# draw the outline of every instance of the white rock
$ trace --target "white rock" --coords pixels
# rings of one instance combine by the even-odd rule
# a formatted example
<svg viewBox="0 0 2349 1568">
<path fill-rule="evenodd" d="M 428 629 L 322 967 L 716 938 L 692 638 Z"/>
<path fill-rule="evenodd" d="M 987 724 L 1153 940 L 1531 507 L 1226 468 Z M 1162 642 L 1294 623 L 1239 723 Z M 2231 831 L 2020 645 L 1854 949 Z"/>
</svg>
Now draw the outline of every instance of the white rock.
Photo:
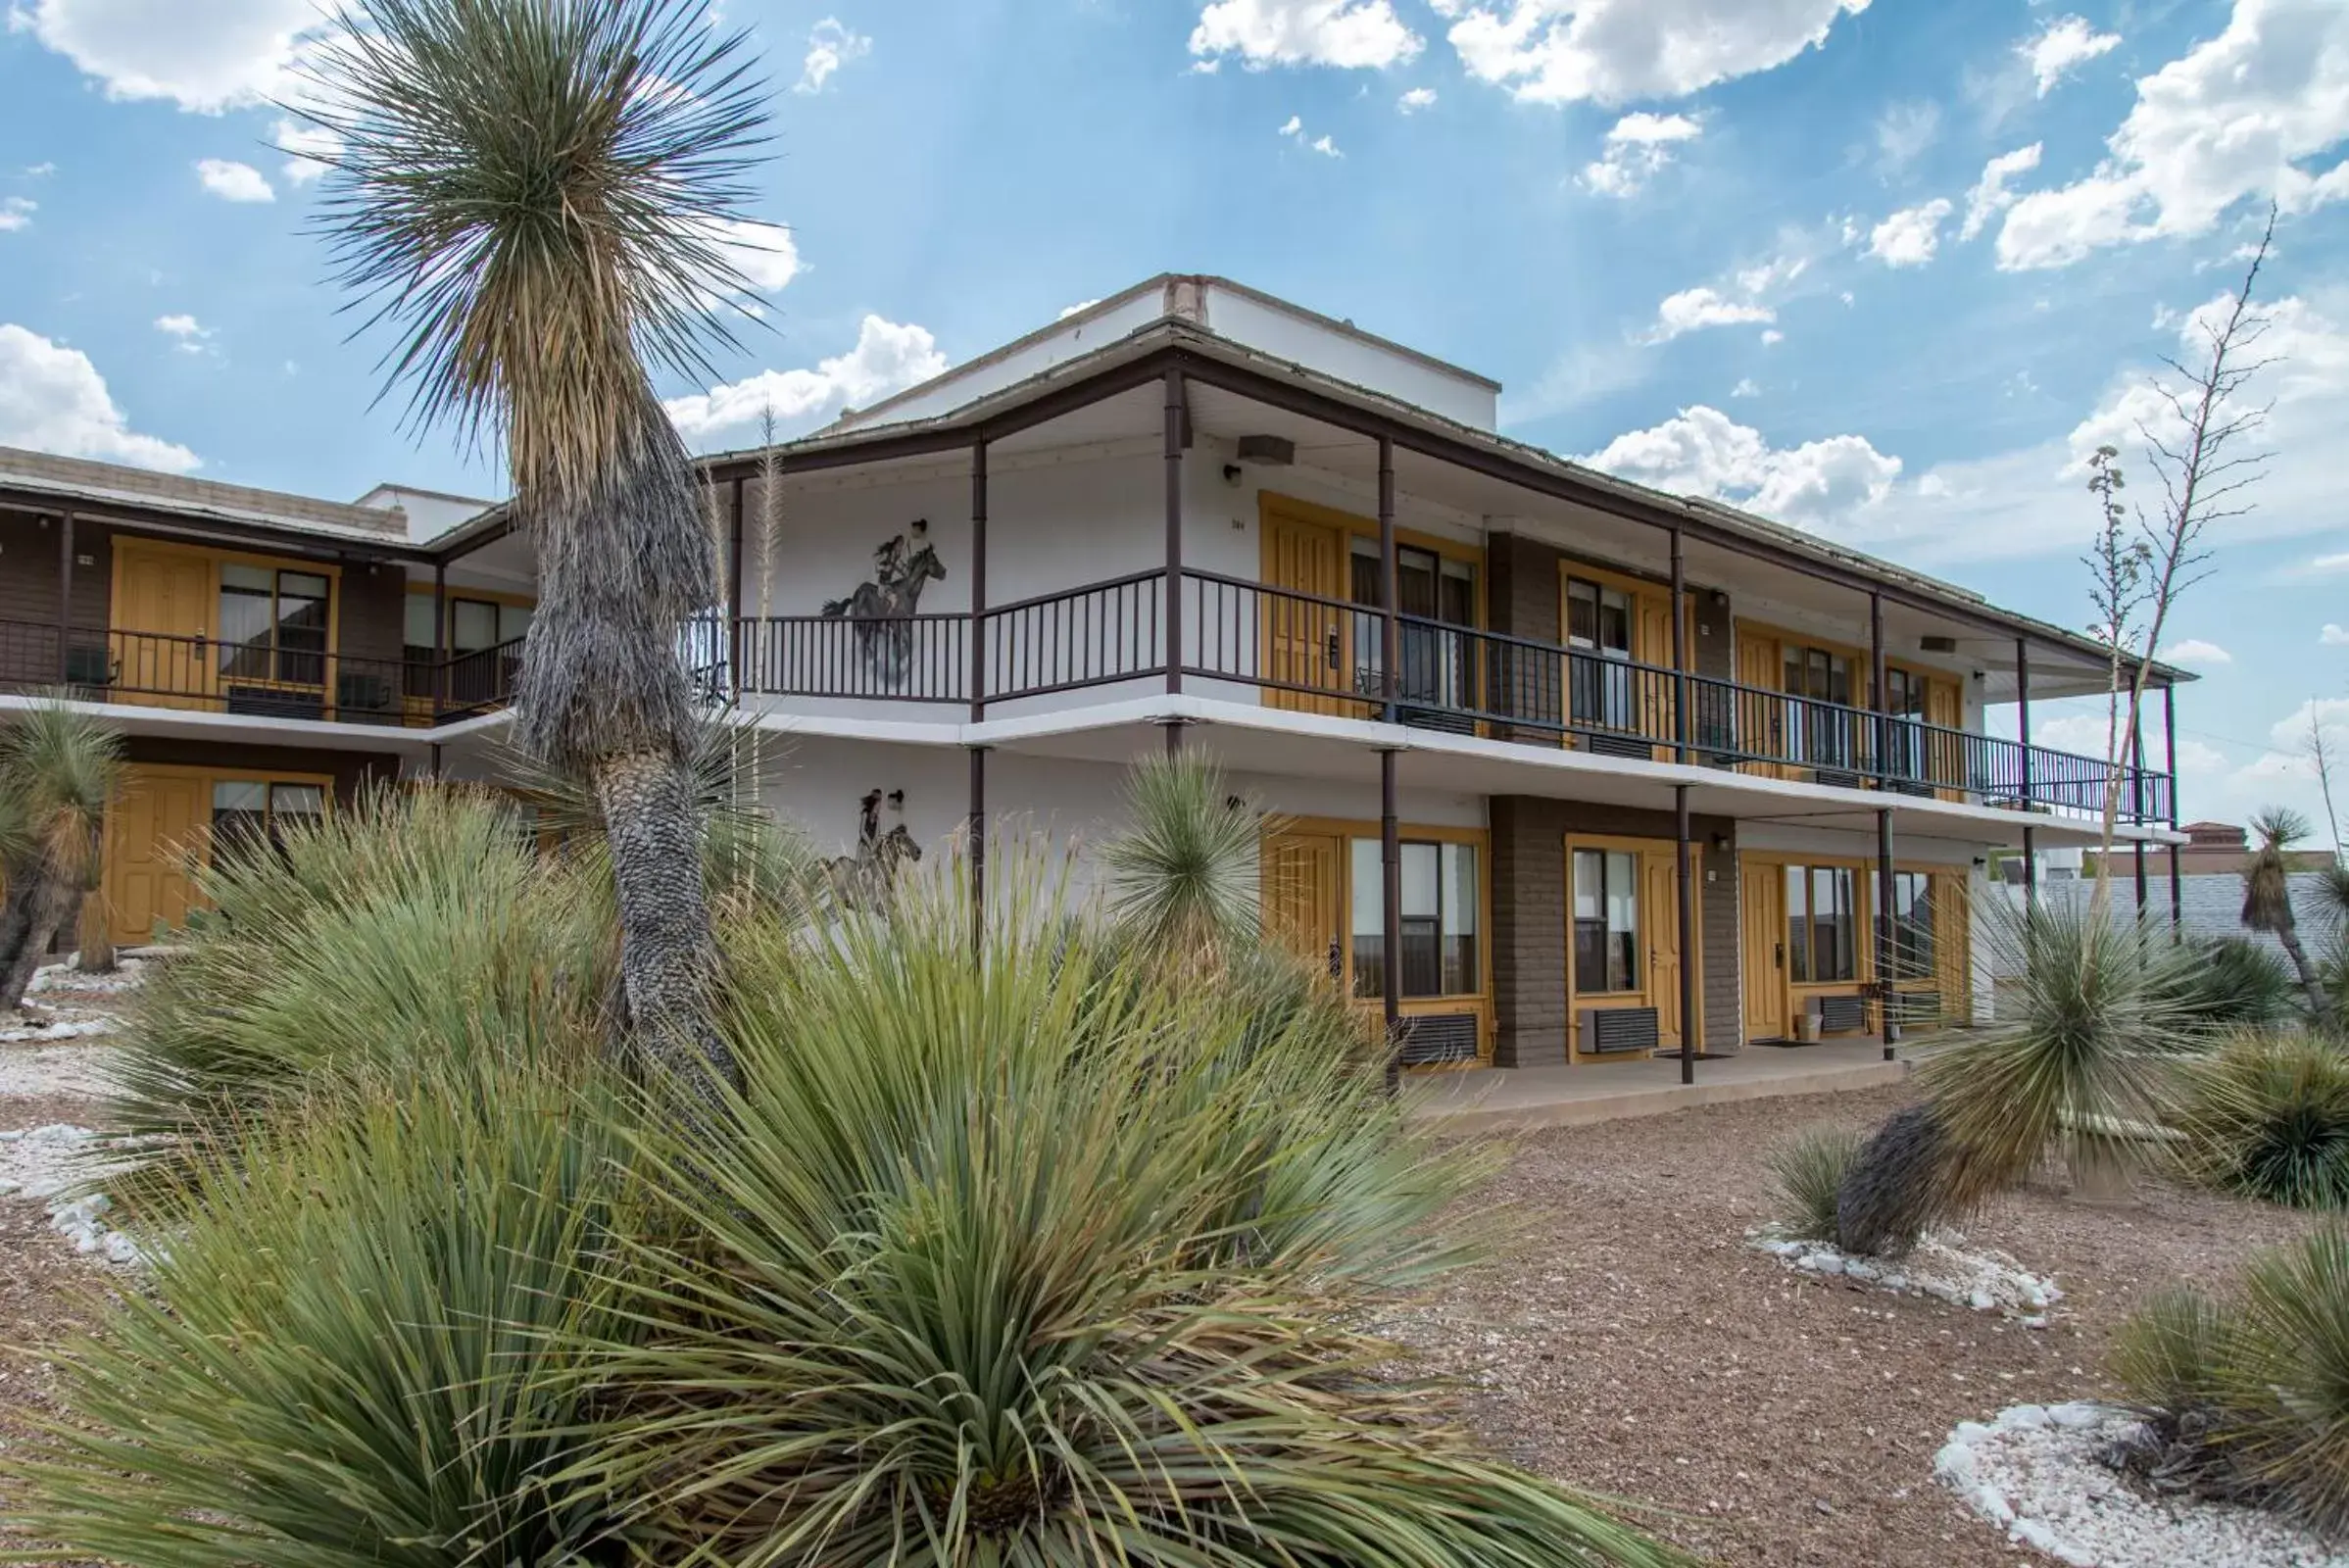
<svg viewBox="0 0 2349 1568">
<path fill-rule="evenodd" d="M 2000 1430 L 2033 1430 L 2050 1425 L 2050 1413 L 2045 1407 L 2034 1404 L 2025 1404 L 2012 1407 L 2001 1413 L 1996 1424 Z"/>
</svg>

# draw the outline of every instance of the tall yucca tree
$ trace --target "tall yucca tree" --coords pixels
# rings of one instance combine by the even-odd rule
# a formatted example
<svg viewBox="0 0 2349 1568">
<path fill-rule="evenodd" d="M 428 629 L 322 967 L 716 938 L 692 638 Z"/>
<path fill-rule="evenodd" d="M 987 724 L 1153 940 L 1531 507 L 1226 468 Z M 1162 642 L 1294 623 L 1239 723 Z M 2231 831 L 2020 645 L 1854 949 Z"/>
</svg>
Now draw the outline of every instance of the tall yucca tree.
<svg viewBox="0 0 2349 1568">
<path fill-rule="evenodd" d="M 110 725 L 64 701 L 45 701 L 27 708 L 0 730 L 0 865 L 4 865 L 7 887 L 0 908 L 0 1007 L 20 1007 L 35 969 L 59 929 L 76 914 L 85 897 L 99 884 L 105 811 L 122 775 L 122 739 Z"/>
<path fill-rule="evenodd" d="M 2309 836 L 2308 819 L 2289 808 L 2272 807 L 2255 813 L 2249 825 L 2259 841 L 2244 867 L 2245 896 L 2241 911 L 2242 923 L 2251 929 L 2275 934 L 2295 968 L 2315 1021 L 2329 1033 L 2336 1026 L 2329 996 L 2300 938 L 2289 887 L 2291 846 Z"/>
<path fill-rule="evenodd" d="M 708 0 L 352 0 L 307 73 L 308 98 L 295 109 L 335 139 L 322 213 L 341 279 L 401 334 L 385 363 L 418 421 L 444 420 L 505 448 L 515 514 L 536 551 L 540 594 L 516 693 L 516 741 L 589 783 L 607 823 L 620 908 L 626 1043 L 660 1066 L 733 1080 L 737 1069 L 708 1016 L 717 956 L 703 883 L 691 764 L 697 713 L 679 656 L 679 625 L 716 599 L 716 571 L 690 457 L 656 394 L 653 373 L 707 374 L 710 350 L 732 341 L 722 312 L 749 287 L 727 250 L 764 121 L 764 88 L 746 55 L 747 34 L 715 27 Z"/>
</svg>

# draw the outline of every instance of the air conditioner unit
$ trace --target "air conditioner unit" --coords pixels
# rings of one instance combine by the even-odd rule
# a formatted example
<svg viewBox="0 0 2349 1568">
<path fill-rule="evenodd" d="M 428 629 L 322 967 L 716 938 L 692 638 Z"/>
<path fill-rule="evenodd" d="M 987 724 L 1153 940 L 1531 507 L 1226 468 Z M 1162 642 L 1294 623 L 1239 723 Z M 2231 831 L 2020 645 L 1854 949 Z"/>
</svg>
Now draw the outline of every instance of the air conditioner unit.
<svg viewBox="0 0 2349 1568">
<path fill-rule="evenodd" d="M 1660 1044 L 1658 1013 L 1654 1007 L 1582 1008 L 1578 1014 L 1579 1051 L 1587 1054 L 1652 1054 Z"/>
</svg>

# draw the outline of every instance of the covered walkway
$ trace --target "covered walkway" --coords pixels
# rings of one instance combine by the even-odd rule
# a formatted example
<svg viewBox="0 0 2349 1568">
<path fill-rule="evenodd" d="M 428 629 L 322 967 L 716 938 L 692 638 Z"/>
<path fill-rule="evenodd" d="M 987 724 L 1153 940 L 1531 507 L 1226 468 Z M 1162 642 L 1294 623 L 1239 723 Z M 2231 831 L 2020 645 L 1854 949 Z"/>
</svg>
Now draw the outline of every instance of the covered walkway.
<svg viewBox="0 0 2349 1568">
<path fill-rule="evenodd" d="M 1886 1061 L 1877 1036 L 1854 1036 L 1800 1047 L 1750 1046 L 1733 1056 L 1699 1062 L 1697 1083 L 1682 1085 L 1680 1059 L 1669 1055 L 1635 1061 L 1448 1072 L 1408 1079 L 1404 1091 L 1413 1117 L 1439 1119 L 1459 1130 L 1487 1131 L 1579 1125 L 1664 1113 L 1729 1102 L 1859 1091 L 1901 1081 L 1911 1072 L 1910 1047 L 1898 1048 L 1900 1059 Z"/>
</svg>

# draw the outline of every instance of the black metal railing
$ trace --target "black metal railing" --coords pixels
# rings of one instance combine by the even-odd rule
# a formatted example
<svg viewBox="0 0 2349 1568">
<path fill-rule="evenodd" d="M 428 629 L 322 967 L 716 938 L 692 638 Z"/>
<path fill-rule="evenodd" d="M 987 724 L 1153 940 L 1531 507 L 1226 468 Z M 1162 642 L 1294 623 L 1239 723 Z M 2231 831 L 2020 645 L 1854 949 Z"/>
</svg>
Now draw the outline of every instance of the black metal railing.
<svg viewBox="0 0 2349 1568">
<path fill-rule="evenodd" d="M 1184 633 L 1173 658 L 1185 677 L 1248 687 L 1277 706 L 1358 718 L 1395 721 L 1641 760 L 1688 760 L 1752 774 L 2079 815 L 2100 812 L 2113 770 L 2100 760 L 1641 662 L 1603 653 L 1399 613 L 1390 700 L 1383 614 L 1352 602 L 1197 569 L 1181 573 L 1179 607 L 1168 606 L 1166 572 L 1155 568 L 992 607 L 976 618 L 964 612 L 887 617 L 699 617 L 680 630 L 680 659 L 708 699 L 799 698 L 953 705 L 1008 702 L 1166 674 L 1176 607 Z M 429 660 L 375 660 L 318 650 L 0 620 L 0 688 L 67 688 L 82 698 L 331 721 L 426 725 L 495 710 L 514 698 L 524 641 Z M 2170 820 L 2173 779 L 2165 771 L 2120 769 L 2120 815 L 2144 824 Z"/>
</svg>

